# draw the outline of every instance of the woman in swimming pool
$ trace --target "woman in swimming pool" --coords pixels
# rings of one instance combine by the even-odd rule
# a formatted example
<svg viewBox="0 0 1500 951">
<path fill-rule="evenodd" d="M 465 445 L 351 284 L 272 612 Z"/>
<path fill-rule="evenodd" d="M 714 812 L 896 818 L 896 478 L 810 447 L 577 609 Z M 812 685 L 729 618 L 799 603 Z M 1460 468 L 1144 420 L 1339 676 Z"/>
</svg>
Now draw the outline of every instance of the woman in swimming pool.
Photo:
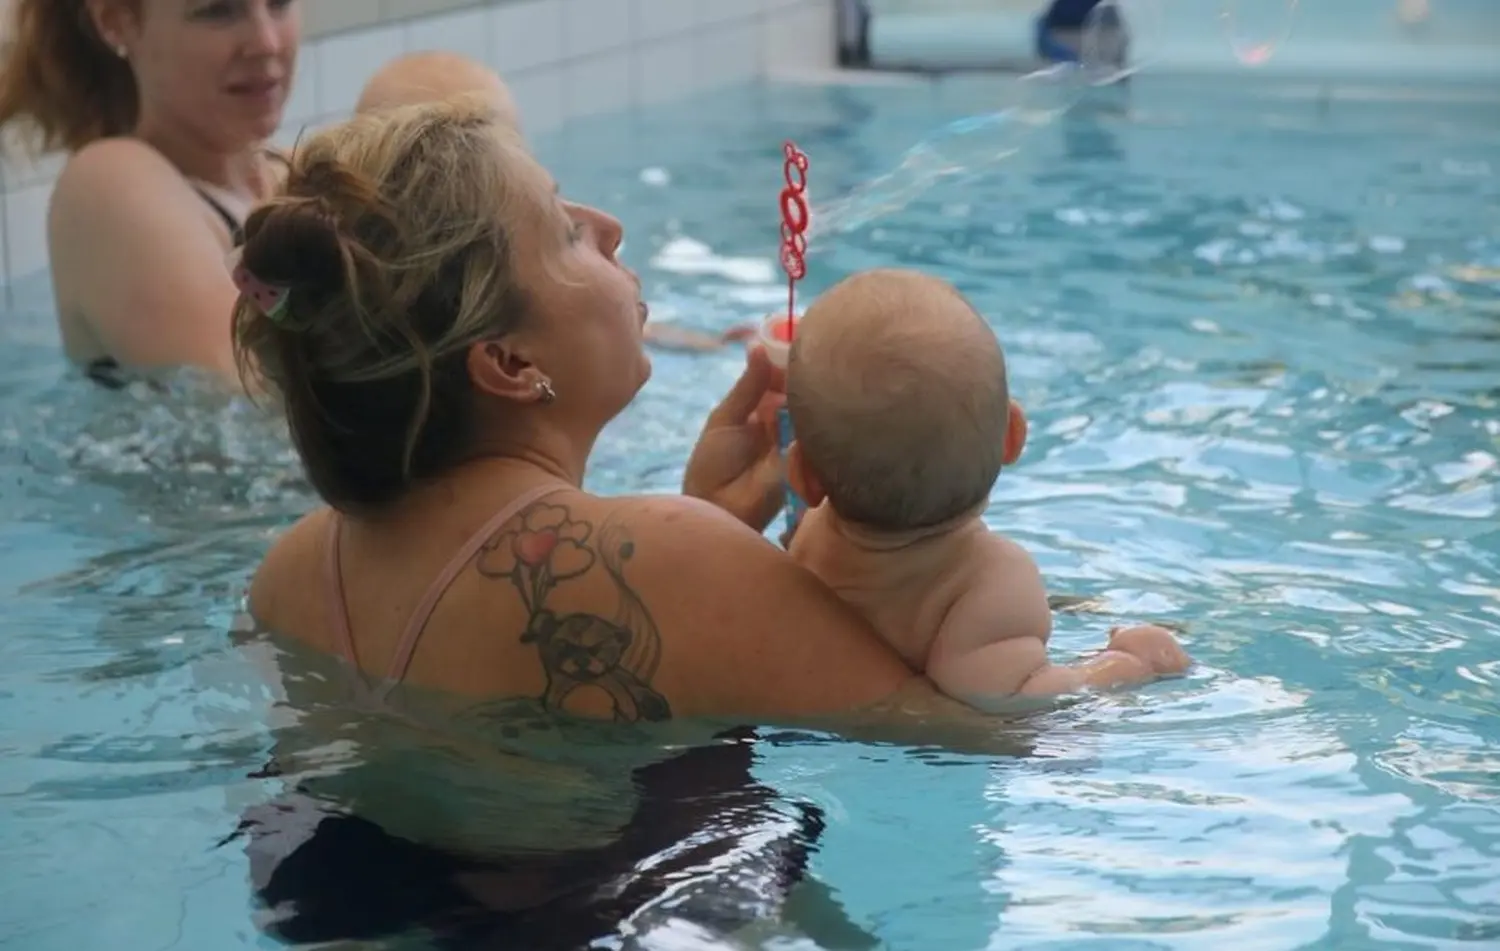
<svg viewBox="0 0 1500 951">
<path fill-rule="evenodd" d="M 274 544 L 251 585 L 251 612 L 265 627 L 346 659 L 364 672 L 476 697 L 524 698 L 546 710 L 624 721 L 660 721 L 677 717 L 798 715 L 847 710 L 890 696 L 916 679 L 841 603 L 759 534 L 779 506 L 776 450 L 756 411 L 772 394 L 772 369 L 759 352 L 708 423 L 685 477 L 685 497 L 598 498 L 580 488 L 591 448 L 603 427 L 630 403 L 651 372 L 642 341 L 646 313 L 636 276 L 616 260 L 621 224 L 601 211 L 567 202 L 508 127 L 480 102 L 451 102 L 356 118 L 305 140 L 294 157 L 285 192 L 251 213 L 236 278 L 243 292 L 234 317 L 239 356 L 253 386 L 278 394 L 311 483 L 329 506 L 302 519 Z"/>
<path fill-rule="evenodd" d="M 243 292 L 233 325 L 250 384 L 279 398 L 311 483 L 329 506 L 305 516 L 274 543 L 252 580 L 248 608 L 256 623 L 320 672 L 282 678 L 302 730 L 352 695 L 433 737 L 472 731 L 480 740 L 458 757 L 394 752 L 389 731 L 363 745 L 364 767 L 300 784 L 306 794 L 352 804 L 385 835 L 426 847 L 421 862 L 370 842 L 365 826 L 328 826 L 260 877 L 263 901 L 326 918 L 282 928 L 299 940 L 329 940 L 377 926 L 341 926 L 337 892 L 368 914 L 371 893 L 413 895 L 413 885 L 349 885 L 350 868 L 443 878 L 442 895 L 406 916 L 449 917 L 460 881 L 487 880 L 492 908 L 549 906 L 572 927 L 606 927 L 619 908 L 586 902 L 595 887 L 609 892 L 650 848 L 669 850 L 719 794 L 662 796 L 684 780 L 638 774 L 610 793 L 583 781 L 561 783 L 581 805 L 537 807 L 540 780 L 497 757 L 508 738 L 556 715 L 672 732 L 677 750 L 714 735 L 701 724 L 809 720 L 892 703 L 952 711 L 844 603 L 759 534 L 780 504 L 774 440 L 758 414 L 774 404 L 772 369 L 760 353 L 709 418 L 677 496 L 597 498 L 580 486 L 599 431 L 630 403 L 650 375 L 638 279 L 615 258 L 623 231 L 612 216 L 559 198 L 553 182 L 494 112 L 474 99 L 361 116 L 308 138 L 293 156 L 285 191 L 250 214 L 236 278 Z M 329 735 L 278 744 L 278 769 L 297 776 L 300 747 L 326 766 Z M 678 776 L 745 775 L 745 765 L 692 767 L 676 758 L 657 764 Z M 635 832 L 577 828 L 605 811 L 627 823 L 637 796 Z M 341 742 L 359 742 L 353 727 L 330 727 Z M 583 843 L 563 857 L 547 857 L 564 841 Z"/>
<path fill-rule="evenodd" d="M 263 144 L 277 130 L 295 74 L 300 35 L 299 6 L 291 0 L 12 0 L 11 42 L 0 70 L 0 125 L 24 121 L 38 150 L 64 149 L 70 154 L 50 200 L 47 239 L 63 344 L 68 356 L 101 382 L 112 383 L 121 367 L 200 366 L 232 380 L 235 371 L 227 322 L 236 293 L 222 262 L 237 240 L 245 211 L 272 191 L 284 173 L 284 162 Z"/>
</svg>

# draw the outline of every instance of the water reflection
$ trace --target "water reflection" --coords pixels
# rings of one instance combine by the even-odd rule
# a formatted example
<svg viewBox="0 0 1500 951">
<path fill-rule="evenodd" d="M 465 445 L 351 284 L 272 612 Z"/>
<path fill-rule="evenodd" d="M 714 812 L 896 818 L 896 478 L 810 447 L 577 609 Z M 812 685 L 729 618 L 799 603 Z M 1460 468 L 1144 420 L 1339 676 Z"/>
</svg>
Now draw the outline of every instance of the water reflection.
<svg viewBox="0 0 1500 951">
<path fill-rule="evenodd" d="M 751 778 L 753 751 L 749 730 L 720 734 L 717 743 L 677 752 L 628 776 L 635 807 L 612 841 L 591 847 L 443 849 L 396 837 L 345 806 L 290 791 L 248 811 L 236 835 L 245 839 L 257 901 L 265 907 L 257 925 L 268 934 L 293 943 L 384 939 L 418 932 L 442 949 L 513 947 L 563 951 L 622 936 L 648 941 L 655 932 L 686 930 L 712 943 L 726 942 L 749 927 L 793 926 L 831 947 L 874 948 L 875 940 L 849 921 L 827 889 L 808 875 L 808 862 L 824 831 L 823 811 L 813 804 L 790 800 Z M 506 818 L 511 827 L 537 821 L 523 812 Z M 495 829 L 473 830 L 487 841 Z"/>
</svg>

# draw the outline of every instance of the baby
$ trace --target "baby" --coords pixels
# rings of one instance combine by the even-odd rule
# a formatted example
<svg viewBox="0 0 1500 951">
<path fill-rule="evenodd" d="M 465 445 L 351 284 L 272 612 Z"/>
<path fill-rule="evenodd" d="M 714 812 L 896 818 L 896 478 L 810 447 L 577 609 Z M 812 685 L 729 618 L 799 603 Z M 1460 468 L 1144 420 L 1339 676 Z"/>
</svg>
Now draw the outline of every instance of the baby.
<svg viewBox="0 0 1500 951">
<path fill-rule="evenodd" d="M 398 57 L 380 69 L 367 85 L 356 106 L 357 112 L 368 112 L 462 96 L 480 95 L 519 133 L 521 129 L 520 113 L 508 86 L 495 71 L 465 56 L 445 51 L 423 51 Z M 673 324 L 648 323 L 645 330 L 645 341 L 659 348 L 692 352 L 705 352 L 720 349 L 728 343 L 753 336 L 754 327 L 735 326 L 721 335 L 711 335 Z"/>
<path fill-rule="evenodd" d="M 521 131 L 520 115 L 508 86 L 495 71 L 465 56 L 445 51 L 422 51 L 395 58 L 382 67 L 367 84 L 356 106 L 356 112 L 369 112 L 469 95 L 481 95 L 512 128 Z"/>
<path fill-rule="evenodd" d="M 788 481 L 810 507 L 790 542 L 791 555 L 865 615 L 892 647 L 951 697 L 980 709 L 1000 709 L 1015 695 L 1053 695 L 1138 682 L 1185 671 L 1189 660 L 1168 631 L 1152 625 L 1113 630 L 1108 649 L 1075 665 L 1056 666 L 1047 657 L 1052 619 L 1045 587 L 1036 564 L 1019 545 L 989 531 L 981 518 L 1000 470 L 1020 457 L 1027 434 L 1026 417 L 1009 398 L 1005 361 L 993 331 L 955 288 L 935 278 L 904 270 L 874 270 L 848 278 L 819 297 L 797 324 L 787 369 L 787 404 L 796 438 L 787 455 Z"/>
</svg>

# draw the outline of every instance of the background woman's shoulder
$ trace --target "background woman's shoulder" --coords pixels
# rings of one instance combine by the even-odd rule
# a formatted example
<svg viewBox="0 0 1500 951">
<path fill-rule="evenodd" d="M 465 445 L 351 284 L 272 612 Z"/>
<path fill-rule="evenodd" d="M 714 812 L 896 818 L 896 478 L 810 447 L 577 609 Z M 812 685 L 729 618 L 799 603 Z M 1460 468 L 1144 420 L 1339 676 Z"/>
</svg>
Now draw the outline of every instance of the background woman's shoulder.
<svg viewBox="0 0 1500 951">
<path fill-rule="evenodd" d="M 188 181 L 170 161 L 152 146 L 133 138 L 120 137 L 97 140 L 69 157 L 58 177 L 50 202 L 49 228 L 55 238 L 67 236 L 62 246 L 87 240 L 92 235 L 111 240 L 133 233 L 140 238 L 149 238 L 148 231 L 180 228 L 183 219 L 194 224 L 202 219 L 202 210 Z M 163 226 L 153 229 L 150 222 L 161 219 Z"/>
<path fill-rule="evenodd" d="M 190 189 L 180 171 L 158 150 L 141 140 L 133 137 L 115 137 L 97 140 L 69 156 L 57 181 L 57 195 L 91 194 L 96 195 L 109 194 L 123 187 L 165 187 L 179 193 Z"/>
</svg>

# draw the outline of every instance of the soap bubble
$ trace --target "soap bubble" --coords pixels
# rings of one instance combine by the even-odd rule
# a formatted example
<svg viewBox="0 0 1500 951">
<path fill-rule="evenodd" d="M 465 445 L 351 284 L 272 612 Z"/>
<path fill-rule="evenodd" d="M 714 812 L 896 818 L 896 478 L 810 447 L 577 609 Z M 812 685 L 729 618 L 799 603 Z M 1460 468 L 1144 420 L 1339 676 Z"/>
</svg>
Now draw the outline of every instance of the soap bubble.
<svg viewBox="0 0 1500 951">
<path fill-rule="evenodd" d="M 1431 11 L 1429 0 L 1399 0 L 1397 7 L 1397 19 L 1403 26 L 1412 27 L 1422 25 L 1430 19 Z"/>
<path fill-rule="evenodd" d="M 815 207 L 808 236 L 851 231 L 901 209 L 936 185 L 962 183 L 987 173 L 993 166 L 1017 154 L 1033 131 L 1053 123 L 1094 89 L 1123 82 L 1140 67 L 1132 58 L 1132 46 L 1138 23 L 1153 31 L 1160 26 L 1161 0 L 1104 0 L 1093 9 L 1076 36 L 1065 38 L 1076 45 L 1076 61 L 1063 62 L 1020 76 L 1005 88 L 1003 108 L 950 122 L 907 150 L 895 168 L 866 182 L 847 195 Z"/>
<path fill-rule="evenodd" d="M 1231 50 L 1240 63 L 1249 66 L 1259 66 L 1269 61 L 1293 33 L 1300 0 L 1223 0 L 1220 18 L 1228 37 Z"/>
<path fill-rule="evenodd" d="M 1017 154 L 1033 131 L 1052 123 L 1088 91 L 1091 84 L 1078 64 L 1062 64 L 1021 77 L 1007 88 L 1008 105 L 997 111 L 971 116 L 948 123 L 905 151 L 895 168 L 861 184 L 848 194 L 814 207 L 808 236 L 852 231 L 903 208 L 938 184 L 960 184 L 987 173 L 993 166 Z"/>
<path fill-rule="evenodd" d="M 1128 80 L 1158 56 L 1165 25 L 1166 0 L 1100 0 L 1077 30 L 1058 29 L 1047 34 L 1057 57 L 1065 60 L 1022 76 L 1007 86 L 997 110 L 948 123 L 905 151 L 896 167 L 813 209 L 808 237 L 851 231 L 901 209 L 937 185 L 963 183 L 990 173 L 993 167 L 1018 153 L 1034 131 L 1051 123 L 1103 87 L 1127 88 Z M 1250 66 L 1264 63 L 1291 34 L 1300 0 L 1224 0 L 1220 15 L 1237 60 Z"/>
<path fill-rule="evenodd" d="M 948 123 L 905 151 L 895 168 L 861 184 L 845 196 L 814 206 L 808 237 L 852 231 L 903 208 L 938 184 L 962 184 L 988 173 L 996 165 L 1017 154 L 1034 131 L 1050 125 L 1099 84 L 1116 81 L 1118 70 L 1111 70 L 1107 77 L 1080 63 L 1062 63 L 1020 77 L 1006 89 L 1007 105 L 995 111 L 966 117 Z"/>
</svg>

